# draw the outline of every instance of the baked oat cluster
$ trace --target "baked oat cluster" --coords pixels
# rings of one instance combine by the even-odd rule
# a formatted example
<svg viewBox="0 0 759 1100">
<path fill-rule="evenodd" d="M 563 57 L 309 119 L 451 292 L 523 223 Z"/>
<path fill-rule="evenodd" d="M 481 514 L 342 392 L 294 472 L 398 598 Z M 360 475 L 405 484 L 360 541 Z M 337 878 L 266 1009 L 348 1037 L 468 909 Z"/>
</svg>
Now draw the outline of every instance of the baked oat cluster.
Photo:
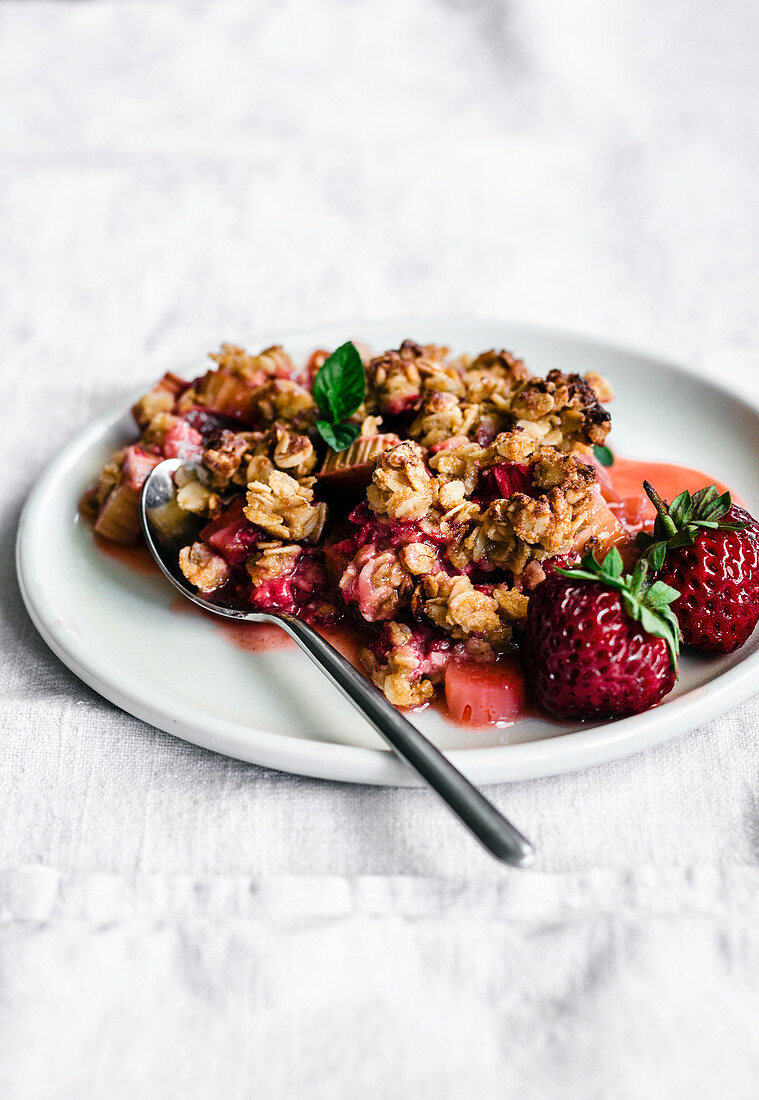
<svg viewBox="0 0 759 1100">
<path fill-rule="evenodd" d="M 452 660 L 493 661 L 517 644 L 531 594 L 554 564 L 573 559 L 597 539 L 606 516 L 592 446 L 604 444 L 611 422 L 604 405 L 613 395 L 603 377 L 550 371 L 543 379 L 532 375 L 522 361 L 506 350 L 488 350 L 477 356 L 453 355 L 447 347 L 406 342 L 377 356 L 361 351 L 366 380 L 364 401 L 350 418 L 358 437 L 341 452 L 327 447 L 315 425 L 320 416 L 313 383 L 329 352 L 319 349 L 303 366 L 293 362 L 281 346 L 254 355 L 227 343 L 212 357 L 213 367 L 190 383 L 169 373 L 133 407 L 141 438 L 114 455 L 82 502 L 101 537 L 126 544 L 139 538 L 139 494 L 147 474 L 165 457 L 187 460 L 176 476 L 179 505 L 200 518 L 198 539 L 180 552 L 180 566 L 188 581 L 203 594 L 254 609 L 296 614 L 318 625 L 350 620 L 366 628 L 367 643 L 361 658 L 374 683 L 398 706 L 415 706 L 430 701 Z"/>
</svg>

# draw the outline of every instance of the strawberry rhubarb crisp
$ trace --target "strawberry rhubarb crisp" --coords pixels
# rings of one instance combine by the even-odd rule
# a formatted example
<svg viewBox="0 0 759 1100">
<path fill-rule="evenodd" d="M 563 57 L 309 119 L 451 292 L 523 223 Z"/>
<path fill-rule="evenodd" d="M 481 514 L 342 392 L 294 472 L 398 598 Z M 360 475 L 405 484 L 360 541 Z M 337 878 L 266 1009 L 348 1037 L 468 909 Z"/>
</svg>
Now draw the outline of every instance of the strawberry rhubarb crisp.
<svg viewBox="0 0 759 1100">
<path fill-rule="evenodd" d="M 141 438 L 115 454 L 83 501 L 99 536 L 126 544 L 139 538 L 139 493 L 153 466 L 168 457 L 187 460 L 177 475 L 178 503 L 203 519 L 198 539 L 179 553 L 182 573 L 204 596 L 254 610 L 294 614 L 318 626 L 350 621 L 366 632 L 361 657 L 366 673 L 394 705 L 415 707 L 431 700 L 452 668 L 473 665 L 514 667 L 520 655 L 534 700 L 550 714 L 583 717 L 631 713 L 656 703 L 674 684 L 680 633 L 675 603 L 694 610 L 684 591 L 704 537 L 736 548 L 755 588 L 741 615 L 749 634 L 759 616 L 759 543 L 754 522 L 715 490 L 668 508 L 658 497 L 656 530 L 641 533 L 642 523 L 623 509 L 608 474 L 611 387 L 600 375 L 552 372 L 537 378 L 508 350 L 488 350 L 474 357 L 408 341 L 376 356 L 348 342 L 333 352 L 315 351 L 306 364 L 296 364 L 278 345 L 253 356 L 237 346 L 222 345 L 210 370 L 190 382 L 168 373 L 133 408 Z M 714 644 L 717 615 L 704 628 Z"/>
</svg>

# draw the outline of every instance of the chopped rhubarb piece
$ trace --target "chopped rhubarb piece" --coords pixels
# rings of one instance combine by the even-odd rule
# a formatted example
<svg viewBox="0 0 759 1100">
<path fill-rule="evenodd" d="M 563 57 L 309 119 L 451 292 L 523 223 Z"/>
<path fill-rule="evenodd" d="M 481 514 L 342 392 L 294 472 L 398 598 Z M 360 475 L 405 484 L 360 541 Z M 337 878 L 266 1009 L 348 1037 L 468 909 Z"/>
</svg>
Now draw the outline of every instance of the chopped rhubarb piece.
<svg viewBox="0 0 759 1100">
<path fill-rule="evenodd" d="M 131 412 L 138 426 L 143 430 L 147 425 L 153 416 L 160 412 L 171 412 L 178 397 L 190 384 L 172 372 L 167 372 L 132 408 Z"/>
<path fill-rule="evenodd" d="M 102 506 L 95 524 L 95 532 L 105 538 L 118 543 L 129 544 L 135 542 L 140 533 L 140 516 L 139 512 L 140 490 L 123 482 L 112 489 Z"/>
<path fill-rule="evenodd" d="M 356 545 L 353 539 L 348 538 L 324 546 L 324 552 L 326 569 L 334 584 L 338 583 L 348 565 L 356 552 Z"/>
<path fill-rule="evenodd" d="M 384 451 L 401 443 L 400 437 L 392 433 L 388 433 L 367 437 L 360 437 L 343 452 L 328 451 L 318 475 L 320 483 L 330 490 L 334 489 L 347 494 L 361 494 L 370 483 L 375 459 Z"/>
<path fill-rule="evenodd" d="M 452 436 L 435 444 L 429 449 L 431 455 L 437 454 L 441 451 L 450 449 L 459 446 L 465 445 L 470 442 L 467 436 L 462 435 Z"/>
<path fill-rule="evenodd" d="M 502 463 L 493 467 L 492 472 L 501 496 L 505 499 L 517 492 L 529 495 L 532 487 L 532 474 L 530 465 L 513 463 Z"/>
<path fill-rule="evenodd" d="M 188 461 L 200 462 L 203 455 L 203 436 L 185 420 L 181 420 L 167 432 L 162 448 L 165 458 L 178 458 Z"/>
<path fill-rule="evenodd" d="M 158 463 L 162 460 L 160 455 L 151 454 L 141 449 L 137 444 L 127 448 L 122 468 L 122 481 L 131 489 L 140 490 L 148 476 Z"/>
<path fill-rule="evenodd" d="M 651 520 L 648 497 L 643 496 L 637 497 L 625 497 L 617 504 L 610 501 L 610 507 L 631 534 L 636 534 L 651 524 Z"/>
<path fill-rule="evenodd" d="M 247 519 L 243 513 L 244 501 L 243 497 L 239 497 L 213 521 L 201 530 L 199 538 L 224 556 L 230 565 L 238 565 L 245 561 L 260 538 L 260 533 Z"/>
<path fill-rule="evenodd" d="M 588 523 L 579 533 L 574 548 L 580 552 L 590 536 L 598 539 L 598 546 L 603 555 L 611 546 L 616 546 L 628 566 L 635 555 L 633 537 L 598 491 L 593 494 L 592 505 Z"/>
<path fill-rule="evenodd" d="M 198 386 L 199 397 L 204 407 L 214 413 L 235 418 L 246 424 L 253 424 L 257 415 L 255 400 L 256 387 L 245 379 L 237 377 L 220 369 L 207 372 Z"/>
<path fill-rule="evenodd" d="M 603 498 L 609 502 L 617 502 L 621 499 L 614 485 L 610 469 L 604 466 L 592 453 L 588 455 L 582 456 L 581 460 L 595 469 Z"/>
<path fill-rule="evenodd" d="M 478 726 L 501 722 L 506 723 L 515 722 L 525 710 L 527 697 L 524 675 L 516 657 L 502 657 L 495 663 L 482 663 L 470 661 L 453 661 L 447 666 L 445 674 L 445 693 L 447 705 L 452 718 L 457 721 Z"/>
</svg>

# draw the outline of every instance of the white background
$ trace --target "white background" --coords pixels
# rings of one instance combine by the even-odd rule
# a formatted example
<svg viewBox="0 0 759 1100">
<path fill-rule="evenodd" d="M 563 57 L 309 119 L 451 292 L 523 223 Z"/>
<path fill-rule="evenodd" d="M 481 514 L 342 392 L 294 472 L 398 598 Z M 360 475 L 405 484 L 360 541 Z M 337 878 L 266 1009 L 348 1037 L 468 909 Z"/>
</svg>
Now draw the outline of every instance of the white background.
<svg viewBox="0 0 759 1100">
<path fill-rule="evenodd" d="M 354 788 L 288 777 L 219 758 L 152 730 L 95 697 L 49 654 L 24 615 L 12 571 L 18 509 L 39 471 L 77 429 L 136 385 L 231 338 L 334 321 L 413 314 L 498 317 L 547 322 L 654 349 L 751 392 L 757 384 L 759 301 L 759 10 L 752 0 L 446 2 L 442 0 L 92 3 L 0 2 L 0 365 L 3 401 L 0 560 L 0 1093 L 3 1097 L 435 1097 L 755 1097 L 759 1078 L 759 814 L 756 700 L 687 737 L 644 755 L 584 774 L 492 789 L 541 852 L 535 871 L 514 873 L 490 863 L 424 791 Z"/>
</svg>

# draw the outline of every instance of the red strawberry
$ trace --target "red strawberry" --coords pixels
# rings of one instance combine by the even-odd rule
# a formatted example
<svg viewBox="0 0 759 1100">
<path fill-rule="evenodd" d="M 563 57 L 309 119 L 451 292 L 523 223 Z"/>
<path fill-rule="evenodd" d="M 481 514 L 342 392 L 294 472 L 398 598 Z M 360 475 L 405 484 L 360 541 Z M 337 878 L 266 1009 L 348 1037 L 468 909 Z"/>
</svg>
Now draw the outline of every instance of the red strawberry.
<svg viewBox="0 0 759 1100">
<path fill-rule="evenodd" d="M 524 667 L 532 698 L 541 709 L 556 717 L 588 719 L 633 714 L 651 707 L 672 689 L 676 681 L 679 634 L 676 620 L 668 605 L 677 597 L 677 592 L 660 582 L 650 583 L 647 564 L 640 560 L 631 575 L 622 576 L 623 563 L 618 551 L 612 547 L 600 565 L 589 553 L 576 569 L 556 570 L 531 594 L 522 649 Z"/>
<path fill-rule="evenodd" d="M 719 495 L 715 486 L 706 487 L 694 494 L 683 492 L 669 507 L 646 481 L 645 489 L 658 512 L 653 534 L 641 533 L 636 541 L 662 581 L 678 589 L 680 596 L 672 607 L 679 621 L 684 643 L 709 652 L 728 653 L 737 649 L 747 641 L 759 621 L 759 525 L 744 509 L 732 504 L 729 492 Z"/>
</svg>

